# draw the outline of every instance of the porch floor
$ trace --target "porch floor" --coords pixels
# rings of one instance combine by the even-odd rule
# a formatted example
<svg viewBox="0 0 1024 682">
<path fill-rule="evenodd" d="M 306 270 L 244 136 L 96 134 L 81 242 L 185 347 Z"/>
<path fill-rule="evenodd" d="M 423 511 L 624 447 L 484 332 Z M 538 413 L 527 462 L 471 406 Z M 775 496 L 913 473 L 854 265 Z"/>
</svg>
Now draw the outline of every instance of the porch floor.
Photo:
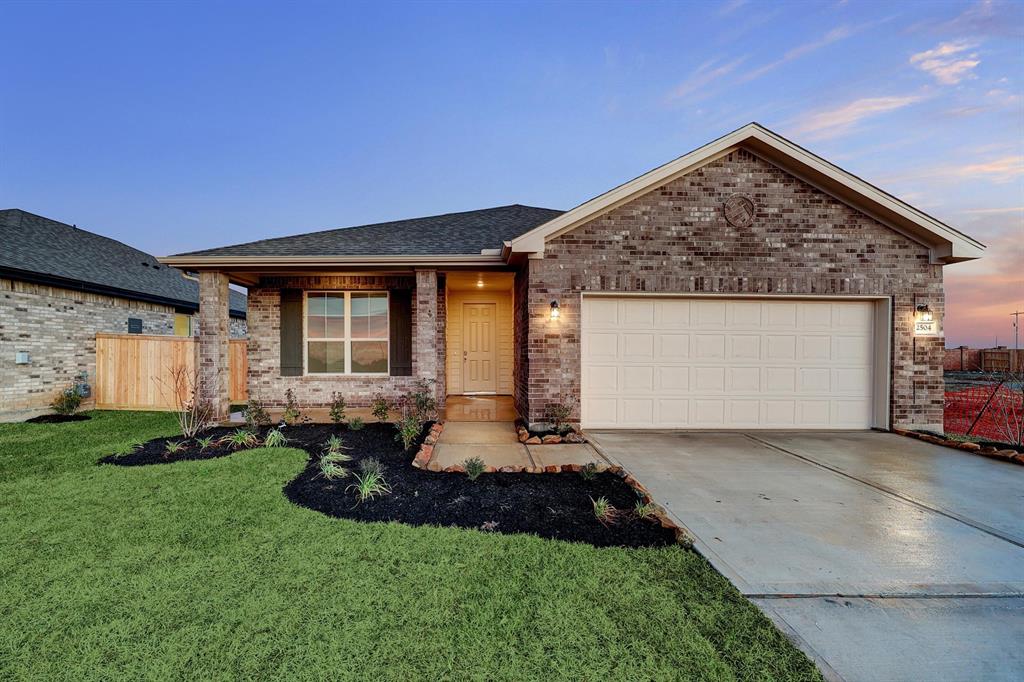
<svg viewBox="0 0 1024 682">
<path fill-rule="evenodd" d="M 445 407 L 440 410 L 440 420 L 447 422 L 513 422 L 517 416 L 512 397 L 495 395 L 453 395 L 447 397 Z"/>
<path fill-rule="evenodd" d="M 519 442 L 514 424 L 510 422 L 473 422 L 448 420 L 441 434 L 428 465 L 436 463 L 440 469 L 463 465 L 468 458 L 480 458 L 485 465 L 496 468 L 511 467 L 533 471 L 541 471 L 545 466 L 595 463 L 608 464 L 589 444 L 526 445 Z"/>
</svg>

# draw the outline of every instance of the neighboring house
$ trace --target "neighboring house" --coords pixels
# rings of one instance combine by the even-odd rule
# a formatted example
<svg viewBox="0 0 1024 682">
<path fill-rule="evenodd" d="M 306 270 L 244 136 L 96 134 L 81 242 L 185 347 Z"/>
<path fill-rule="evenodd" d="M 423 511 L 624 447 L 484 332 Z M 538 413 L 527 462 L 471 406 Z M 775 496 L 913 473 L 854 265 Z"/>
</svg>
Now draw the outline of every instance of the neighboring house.
<svg viewBox="0 0 1024 682">
<path fill-rule="evenodd" d="M 195 323 L 199 291 L 198 282 L 178 269 L 159 264 L 154 257 L 115 240 L 17 209 L 0 210 L 0 409 L 0 419 L 17 419 L 44 411 L 57 393 L 85 372 L 90 383 L 95 379 L 95 336 L 96 332 L 187 336 L 198 332 Z M 246 336 L 246 295 L 232 290 L 228 322 L 231 336 Z"/>
<path fill-rule="evenodd" d="M 324 406 L 336 390 L 352 404 L 365 404 L 375 392 L 397 397 L 419 378 L 435 380 L 439 400 L 457 393 L 513 394 L 518 412 L 529 421 L 542 421 L 553 403 L 568 403 L 583 427 L 832 429 L 906 426 L 941 430 L 943 417 L 943 265 L 981 257 L 983 245 L 758 125 L 750 124 L 566 212 L 517 205 L 272 239 L 167 257 L 162 262 L 200 272 L 203 330 L 223 323 L 229 281 L 247 286 L 249 294 L 249 394 L 279 407 L 288 388 L 304 406 Z M 222 413 L 227 409 L 227 338 L 201 333 L 200 356 L 210 393 Z"/>
</svg>

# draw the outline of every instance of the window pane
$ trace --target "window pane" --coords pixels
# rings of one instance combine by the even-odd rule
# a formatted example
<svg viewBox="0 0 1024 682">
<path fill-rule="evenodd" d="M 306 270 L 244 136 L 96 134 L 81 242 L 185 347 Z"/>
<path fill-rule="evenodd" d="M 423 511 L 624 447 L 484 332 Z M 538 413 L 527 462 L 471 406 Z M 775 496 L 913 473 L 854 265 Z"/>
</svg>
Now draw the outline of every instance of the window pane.
<svg viewBox="0 0 1024 682">
<path fill-rule="evenodd" d="M 344 373 L 344 342 L 308 342 L 307 367 L 309 373 Z"/>
<path fill-rule="evenodd" d="M 307 319 L 307 328 L 309 338 L 325 338 L 325 326 L 327 318 L 317 315 L 318 316 L 310 315 Z"/>
<path fill-rule="evenodd" d="M 343 317 L 344 315 L 344 294 L 328 294 L 326 298 L 326 314 L 330 316 Z"/>
<path fill-rule="evenodd" d="M 388 343 L 383 341 L 352 341 L 352 373 L 386 373 L 388 369 Z"/>
<path fill-rule="evenodd" d="M 307 299 L 307 315 L 324 315 L 326 310 L 326 295 L 321 293 L 309 293 Z"/>
<path fill-rule="evenodd" d="M 340 317 L 326 317 L 326 332 L 325 336 L 328 338 L 344 338 L 345 334 L 344 329 L 344 318 Z"/>
<path fill-rule="evenodd" d="M 388 338 L 388 333 L 387 308 L 388 308 L 387 295 L 383 293 L 353 293 L 351 299 L 352 313 L 352 326 L 351 330 L 353 338 Z"/>
</svg>

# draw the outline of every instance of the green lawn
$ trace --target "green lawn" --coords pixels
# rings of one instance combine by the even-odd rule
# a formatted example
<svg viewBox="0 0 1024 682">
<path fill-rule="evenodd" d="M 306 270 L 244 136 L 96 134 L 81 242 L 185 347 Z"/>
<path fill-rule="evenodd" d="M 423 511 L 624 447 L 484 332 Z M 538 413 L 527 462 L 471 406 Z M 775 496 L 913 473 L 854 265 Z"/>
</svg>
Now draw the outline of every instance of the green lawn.
<svg viewBox="0 0 1024 682">
<path fill-rule="evenodd" d="M 289 504 L 280 488 L 301 469 L 306 453 L 292 449 L 260 449 L 216 460 L 134 468 L 94 465 L 98 458 L 134 441 L 174 433 L 173 418 L 159 413 L 96 413 L 91 421 L 56 425 L 0 424 L 0 679 L 232 679 L 237 678 L 378 679 L 820 679 L 810 662 L 698 555 L 682 549 L 620 550 L 464 530 L 359 523 L 329 518 Z"/>
</svg>

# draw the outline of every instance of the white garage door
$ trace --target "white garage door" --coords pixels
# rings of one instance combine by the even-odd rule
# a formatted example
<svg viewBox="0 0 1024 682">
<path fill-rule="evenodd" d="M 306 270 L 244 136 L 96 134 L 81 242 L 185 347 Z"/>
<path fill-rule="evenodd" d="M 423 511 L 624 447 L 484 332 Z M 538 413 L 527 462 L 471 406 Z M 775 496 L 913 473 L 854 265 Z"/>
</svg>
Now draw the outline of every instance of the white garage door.
<svg viewBox="0 0 1024 682">
<path fill-rule="evenodd" d="M 584 297 L 582 324 L 582 423 L 587 428 L 700 428 L 785 429 L 789 428 L 864 429 L 872 425 L 872 395 L 873 304 L 869 301 L 816 301 L 768 299 L 682 299 L 647 297 L 614 298 Z"/>
</svg>

